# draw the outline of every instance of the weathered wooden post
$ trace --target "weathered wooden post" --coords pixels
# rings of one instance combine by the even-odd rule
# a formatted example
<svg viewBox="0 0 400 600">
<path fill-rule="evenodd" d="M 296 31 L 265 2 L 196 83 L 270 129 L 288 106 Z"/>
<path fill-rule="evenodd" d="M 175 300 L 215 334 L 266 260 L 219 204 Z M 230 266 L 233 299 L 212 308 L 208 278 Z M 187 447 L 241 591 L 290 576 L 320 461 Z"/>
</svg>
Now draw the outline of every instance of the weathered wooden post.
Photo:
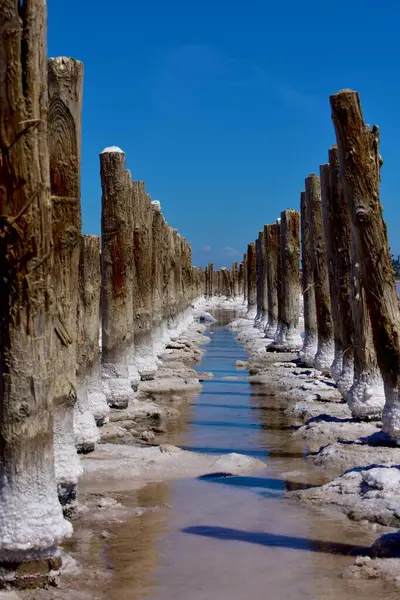
<svg viewBox="0 0 400 600">
<path fill-rule="evenodd" d="M 233 297 L 236 298 L 239 296 L 239 272 L 238 263 L 233 261 L 232 266 L 232 279 Z"/>
<path fill-rule="evenodd" d="M 83 399 L 83 412 L 88 411 L 93 415 L 97 425 L 101 427 L 108 419 L 108 415 L 110 411 L 103 389 L 101 377 L 101 356 L 99 344 L 101 274 L 100 265 L 100 237 L 93 235 L 81 235 L 81 246 L 79 272 L 79 292 L 77 322 L 77 358 L 78 400 Z"/>
<path fill-rule="evenodd" d="M 333 239 L 336 235 L 336 231 L 332 229 L 332 216 L 331 212 L 332 206 L 332 197 L 330 170 L 330 164 L 322 164 L 320 168 L 321 201 L 326 250 L 326 257 L 330 295 L 331 316 L 333 332 L 334 350 L 333 360 L 331 364 L 330 371 L 332 377 L 336 382 L 341 375 L 343 364 L 340 318 L 338 302 L 338 297 L 336 281 L 336 258 Z"/>
<path fill-rule="evenodd" d="M 26 584 L 33 580 L 40 585 L 49 572 L 61 563 L 56 545 L 71 533 L 72 527 L 63 517 L 58 499 L 54 467 L 53 428 L 53 378 L 55 343 L 54 329 L 60 327 L 59 319 L 55 317 L 56 301 L 52 277 L 53 245 L 47 121 L 48 99 L 46 44 L 46 3 L 40 0 L 24 1 L 4 0 L 0 3 L 2 84 L 0 88 L 0 140 L 2 157 L 0 161 L 0 328 L 0 558 L 2 582 Z"/>
<path fill-rule="evenodd" d="M 375 364 L 375 354 L 384 383 L 386 402 L 383 415 L 383 430 L 400 442 L 400 400 L 399 396 L 400 370 L 400 322 L 399 303 L 387 238 L 386 226 L 383 220 L 379 196 L 380 178 L 379 131 L 377 127 L 370 128 L 365 125 L 358 93 L 348 90 L 344 90 L 330 97 L 333 122 L 335 127 L 340 163 L 340 171 L 351 220 L 353 239 L 354 301 L 359 301 L 359 311 L 353 310 L 355 342 L 354 355 L 355 364 L 354 385 L 347 397 L 354 415 L 371 417 L 379 415 L 382 406 L 379 374 Z M 358 400 L 352 391 L 360 377 L 356 366 L 361 363 L 363 358 L 363 385 Z M 364 349 L 359 347 L 361 329 L 364 333 Z M 369 334 L 369 323 L 372 329 L 374 347 Z M 367 311 L 361 309 L 365 300 Z M 369 322 L 365 314 L 369 312 Z"/>
<path fill-rule="evenodd" d="M 225 267 L 222 267 L 219 272 L 220 273 L 221 285 L 221 295 L 226 297 L 227 301 L 231 298 L 230 291 L 230 274 L 229 270 Z"/>
<path fill-rule="evenodd" d="M 246 252 L 243 256 L 243 276 L 244 302 L 245 306 L 247 306 L 248 300 L 248 261 L 247 254 Z"/>
<path fill-rule="evenodd" d="M 260 240 L 259 236 L 255 239 L 256 263 L 256 314 L 254 324 L 255 327 L 259 327 L 262 316 L 263 295 L 262 274 L 262 266 L 261 247 Z"/>
<path fill-rule="evenodd" d="M 274 339 L 277 330 L 278 322 L 278 310 L 279 306 L 278 295 L 278 288 L 279 284 L 278 277 L 278 258 L 280 251 L 280 227 L 277 223 L 264 226 L 267 258 L 268 263 L 267 274 L 268 311 L 268 322 L 265 327 L 265 333 L 267 338 Z"/>
<path fill-rule="evenodd" d="M 163 236 L 164 218 L 161 209 L 160 201 L 153 201 L 151 205 L 152 213 L 152 290 L 153 294 L 152 309 L 152 318 L 153 316 L 152 330 L 153 346 L 155 354 L 158 355 L 162 353 L 164 347 L 163 342 L 162 324 L 163 314 L 163 272 L 162 261 L 164 260 L 163 251 Z M 189 290 L 190 282 L 186 282 L 189 284 L 185 287 Z"/>
<path fill-rule="evenodd" d="M 257 304 L 256 266 L 256 249 L 255 242 L 251 242 L 248 246 L 247 255 L 247 302 L 248 300 L 247 309 L 247 318 L 253 318 L 256 316 Z"/>
<path fill-rule="evenodd" d="M 238 280 L 238 294 L 241 298 L 244 294 L 244 264 L 242 261 L 239 265 Z"/>
<path fill-rule="evenodd" d="M 153 379 L 156 367 L 151 331 L 152 327 L 152 299 L 153 295 L 152 286 L 152 222 L 153 214 L 151 206 L 151 201 L 145 190 L 145 185 L 143 181 L 133 181 L 133 250 L 136 285 L 133 297 L 134 331 L 134 340 L 136 365 L 142 380 Z M 176 295 L 173 306 L 170 314 L 174 314 L 176 307 Z"/>
<path fill-rule="evenodd" d="M 213 263 L 209 263 L 208 266 L 208 298 L 212 298 L 214 294 L 214 290 L 213 283 L 214 283 L 213 276 L 214 267 Z"/>
<path fill-rule="evenodd" d="M 331 240 L 328 245 L 328 250 L 331 255 L 329 259 L 334 263 L 334 288 L 331 292 L 332 298 L 332 304 L 337 302 L 338 310 L 338 323 L 340 331 L 335 334 L 336 343 L 335 350 L 335 359 L 339 361 L 336 354 L 341 353 L 342 369 L 336 381 L 337 387 L 345 399 L 353 383 L 354 377 L 354 330 L 352 314 L 351 289 L 351 229 L 349 213 L 339 173 L 339 157 L 337 147 L 333 146 L 329 151 L 330 203 L 328 207 L 330 235 Z"/>
<path fill-rule="evenodd" d="M 75 446 L 76 439 L 83 444 L 98 434 L 93 416 L 86 415 L 87 426 L 80 418 L 73 420 L 77 394 L 76 363 L 77 359 L 76 342 L 76 321 L 78 294 L 81 219 L 80 192 L 81 118 L 82 105 L 83 63 L 63 56 L 48 60 L 49 111 L 48 122 L 50 173 L 53 215 L 54 268 L 53 272 L 54 290 L 57 302 L 56 309 L 54 364 L 54 427 L 55 469 L 60 499 L 67 512 L 72 511 L 75 501 L 77 484 L 82 470 Z"/>
<path fill-rule="evenodd" d="M 79 279 L 77 313 L 77 402 L 75 406 L 74 419 L 75 442 L 78 452 L 85 453 L 93 451 L 96 443 L 100 437 L 96 422 L 103 424 L 110 410 L 102 389 L 100 362 L 99 335 L 100 321 L 99 317 L 100 295 L 100 238 L 97 236 L 81 235 L 80 247 Z M 90 374 L 92 383 L 99 394 L 90 394 L 88 388 Z M 99 417 L 99 410 L 101 415 L 100 419 L 96 418 L 95 411 Z"/>
<path fill-rule="evenodd" d="M 115 408 L 126 408 L 134 396 L 128 366 L 128 348 L 132 341 L 132 332 L 128 328 L 128 323 L 133 322 L 129 314 L 133 312 L 127 283 L 132 281 L 129 271 L 134 265 L 128 250 L 132 248 L 129 237 L 132 237 L 130 212 L 131 208 L 131 188 L 127 184 L 124 152 L 116 147 L 110 147 L 103 150 L 100 155 L 102 194 L 102 267 L 101 276 L 102 370 L 104 389 L 109 405 Z"/>
<path fill-rule="evenodd" d="M 313 366 L 315 356 L 317 352 L 318 338 L 315 299 L 313 265 L 313 249 L 311 237 L 311 225 L 308 217 L 309 213 L 307 203 L 308 197 L 304 191 L 301 194 L 301 226 L 302 248 L 302 280 L 304 315 L 304 341 L 303 346 L 299 354 L 300 359 L 305 366 Z"/>
<path fill-rule="evenodd" d="M 265 225 L 259 233 L 260 246 L 261 258 L 261 274 L 262 278 L 261 289 L 262 300 L 261 309 L 261 313 L 260 328 L 264 331 L 268 322 L 268 262 L 266 240 L 265 229 Z"/>
<path fill-rule="evenodd" d="M 314 281 L 314 286 L 316 310 L 318 334 L 318 348 L 314 360 L 314 367 L 324 373 L 330 374 L 330 369 L 334 356 L 333 327 L 331 313 L 331 308 L 329 282 L 325 236 L 323 222 L 320 179 L 317 175 L 312 174 L 305 179 L 305 192 L 307 197 L 308 217 L 311 228 L 311 235 Z"/>
<path fill-rule="evenodd" d="M 302 346 L 302 341 L 299 331 L 300 287 L 300 216 L 297 211 L 288 209 L 281 213 L 280 227 L 281 281 L 281 290 L 280 299 L 281 303 L 280 314 L 280 319 L 274 341 L 269 348 L 275 350 L 289 352 L 294 352 L 299 351 Z"/>
</svg>

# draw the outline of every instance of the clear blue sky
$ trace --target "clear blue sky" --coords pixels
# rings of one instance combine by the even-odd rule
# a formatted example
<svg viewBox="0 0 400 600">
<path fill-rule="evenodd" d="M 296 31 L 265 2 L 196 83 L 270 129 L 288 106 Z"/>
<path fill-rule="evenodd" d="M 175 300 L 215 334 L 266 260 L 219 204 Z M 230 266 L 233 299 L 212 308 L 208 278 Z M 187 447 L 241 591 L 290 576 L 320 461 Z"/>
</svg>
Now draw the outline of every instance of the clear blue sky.
<svg viewBox="0 0 400 600">
<path fill-rule="evenodd" d="M 298 208 L 305 177 L 327 160 L 327 148 L 335 141 L 329 106 L 329 95 L 346 86 L 359 91 L 367 122 L 381 127 L 381 153 L 384 159 L 381 193 L 393 253 L 400 253 L 399 162 L 400 130 L 400 2 L 393 0 L 377 3 L 370 0 L 305 1 L 231 0 L 148 0 L 144 2 L 48 0 L 49 16 L 48 30 L 49 56 L 66 55 L 82 60 L 85 66 L 82 157 L 83 231 L 100 234 L 100 213 L 99 152 L 109 144 L 122 147 L 134 179 L 144 179 L 153 200 L 160 200 L 166 220 L 192 243 L 194 264 L 202 265 L 213 259 L 218 266 L 237 260 L 265 222 L 273 222 L 283 208 Z"/>
</svg>

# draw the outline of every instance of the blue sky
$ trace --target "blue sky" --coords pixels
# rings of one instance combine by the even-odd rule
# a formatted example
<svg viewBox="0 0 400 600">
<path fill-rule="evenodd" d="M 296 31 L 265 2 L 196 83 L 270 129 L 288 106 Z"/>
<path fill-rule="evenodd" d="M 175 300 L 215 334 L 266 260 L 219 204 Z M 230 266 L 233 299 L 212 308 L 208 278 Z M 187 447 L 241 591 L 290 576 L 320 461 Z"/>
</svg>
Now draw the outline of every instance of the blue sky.
<svg viewBox="0 0 400 600">
<path fill-rule="evenodd" d="M 82 60 L 85 66 L 82 155 L 82 186 L 83 232 L 100 234 L 100 202 L 99 153 L 105 146 L 118 145 L 126 152 L 126 161 L 134 179 L 144 180 L 153 199 L 160 200 L 166 220 L 192 243 L 194 264 L 202 266 L 213 259 L 218 267 L 240 259 L 249 241 L 254 239 L 264 223 L 273 222 L 285 208 L 298 208 L 305 177 L 327 160 L 327 150 L 334 140 L 328 96 L 346 86 L 359 91 L 367 123 L 380 125 L 383 160 L 381 196 L 392 252 L 400 254 L 399 163 L 400 121 L 399 101 L 400 97 L 400 2 L 391 0 L 378 4 L 369 0 L 352 0 L 324 3 L 316 0 L 276 2 L 265 0 L 148 0 L 144 2 L 118 2 L 70 0 L 48 0 L 49 18 L 48 26 L 49 56 L 66 55 Z"/>
</svg>

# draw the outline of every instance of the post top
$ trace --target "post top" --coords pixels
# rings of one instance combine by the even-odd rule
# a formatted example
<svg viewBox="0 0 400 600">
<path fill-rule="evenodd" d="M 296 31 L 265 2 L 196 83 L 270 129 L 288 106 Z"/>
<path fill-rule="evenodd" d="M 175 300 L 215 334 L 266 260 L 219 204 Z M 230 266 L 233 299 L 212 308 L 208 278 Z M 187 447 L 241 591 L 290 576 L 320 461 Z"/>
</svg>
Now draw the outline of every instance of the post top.
<svg viewBox="0 0 400 600">
<path fill-rule="evenodd" d="M 116 146 L 109 146 L 111 147 L 107 147 L 102 150 L 101 154 L 112 153 L 118 153 L 125 154 L 123 150 Z"/>
</svg>

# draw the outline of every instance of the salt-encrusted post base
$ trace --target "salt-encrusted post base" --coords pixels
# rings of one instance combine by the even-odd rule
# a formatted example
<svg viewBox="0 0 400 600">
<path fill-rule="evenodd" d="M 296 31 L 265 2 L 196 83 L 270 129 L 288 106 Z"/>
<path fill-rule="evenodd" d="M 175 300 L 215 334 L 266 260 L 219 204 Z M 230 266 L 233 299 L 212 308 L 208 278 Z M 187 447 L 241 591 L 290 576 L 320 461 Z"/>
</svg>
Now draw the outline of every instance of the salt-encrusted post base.
<svg viewBox="0 0 400 600">
<path fill-rule="evenodd" d="M 395 441 L 397 445 L 400 445 L 400 396 L 398 390 L 386 388 L 386 403 L 383 412 L 383 431 L 391 437 L 391 439 Z"/>
<path fill-rule="evenodd" d="M 330 368 L 332 378 L 333 378 L 335 382 L 337 382 L 341 376 L 343 369 L 343 355 L 341 350 L 338 346 L 335 349 L 333 361 Z"/>
<path fill-rule="evenodd" d="M 87 395 L 87 401 L 88 409 L 92 412 L 97 426 L 100 427 L 104 425 L 109 419 L 110 408 L 105 395 L 103 389 L 100 373 L 99 365 L 97 365 L 88 372 L 86 381 Z"/>
<path fill-rule="evenodd" d="M 83 473 L 83 469 L 75 446 L 74 423 L 74 415 L 75 395 L 70 403 L 65 399 L 55 400 L 54 405 L 54 455 L 55 473 L 59 496 L 60 501 L 63 506 L 65 515 L 70 509 L 73 513 L 75 509 L 74 500 L 69 508 L 67 500 L 61 501 L 65 496 L 64 489 L 74 489 L 76 498 L 76 490 L 79 479 Z"/>
<path fill-rule="evenodd" d="M 79 391 L 78 393 L 78 402 L 74 411 L 74 424 L 75 444 L 78 453 L 86 454 L 94 451 L 95 445 L 100 439 L 100 435 L 93 414 L 88 410 L 83 409 L 79 402 Z"/>
<path fill-rule="evenodd" d="M 317 352 L 318 342 L 317 336 L 311 335 L 310 332 L 305 339 L 302 347 L 299 353 L 299 358 L 303 366 L 310 367 L 314 367 L 314 359 Z"/>
<path fill-rule="evenodd" d="M 278 327 L 276 335 L 272 344 L 268 346 L 267 351 L 288 352 L 298 352 L 302 347 L 303 341 L 298 330 L 296 329 L 290 329 L 287 325 L 282 323 Z"/>
<path fill-rule="evenodd" d="M 385 392 L 383 382 L 379 372 L 375 371 L 365 371 L 359 375 L 355 375 L 353 384 L 347 395 L 347 402 L 354 418 L 362 420 L 378 420 L 382 418 L 382 413 L 385 403 Z"/>
<path fill-rule="evenodd" d="M 135 346 L 136 354 L 135 361 L 138 372 L 142 381 L 148 381 L 153 380 L 158 367 L 157 360 L 154 350 L 151 330 L 135 335 Z"/>
<path fill-rule="evenodd" d="M 335 350 L 334 349 L 334 343 L 333 338 L 325 340 L 323 340 L 320 338 L 317 352 L 314 359 L 314 368 L 320 371 L 324 374 L 331 375 L 331 366 L 333 362 Z"/>
<path fill-rule="evenodd" d="M 354 357 L 352 351 L 344 354 L 342 361 L 342 371 L 339 378 L 337 379 L 336 384 L 339 391 L 345 400 L 347 401 L 348 393 L 352 386 L 354 382 Z"/>
<path fill-rule="evenodd" d="M 277 333 L 278 323 L 274 321 L 269 320 L 268 323 L 265 328 L 265 337 L 269 339 L 274 339 Z"/>
</svg>

